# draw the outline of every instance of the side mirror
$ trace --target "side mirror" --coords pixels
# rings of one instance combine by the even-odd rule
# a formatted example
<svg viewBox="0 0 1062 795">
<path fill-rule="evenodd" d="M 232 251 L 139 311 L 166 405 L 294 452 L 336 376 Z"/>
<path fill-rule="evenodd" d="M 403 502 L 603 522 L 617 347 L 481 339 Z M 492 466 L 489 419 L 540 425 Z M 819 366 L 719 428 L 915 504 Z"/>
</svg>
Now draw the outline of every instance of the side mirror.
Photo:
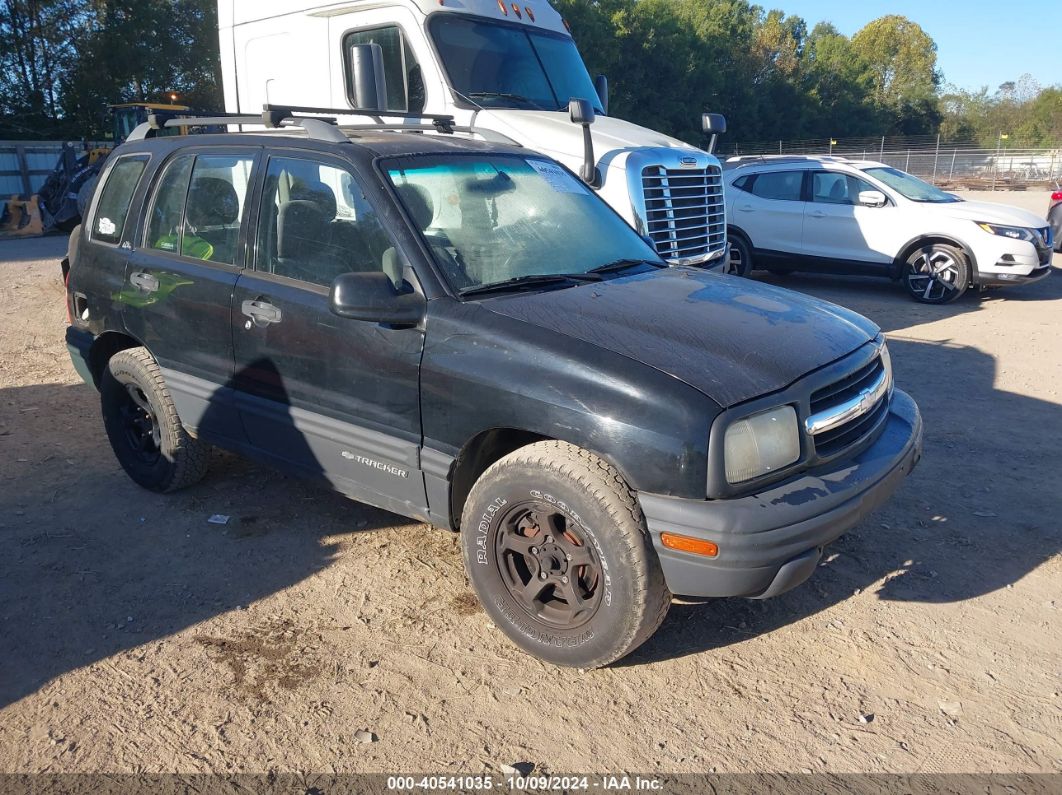
<svg viewBox="0 0 1062 795">
<path fill-rule="evenodd" d="M 704 113 L 702 116 L 702 130 L 707 134 L 711 136 L 708 148 L 708 153 L 713 153 L 717 144 L 718 136 L 726 133 L 727 129 L 727 123 L 724 115 L 716 113 Z"/>
<path fill-rule="evenodd" d="M 858 195 L 858 203 L 863 206 L 870 207 L 882 207 L 886 205 L 888 200 L 885 194 L 879 191 L 872 190 L 870 191 L 861 191 Z"/>
<path fill-rule="evenodd" d="M 603 114 L 607 116 L 609 109 L 609 85 L 607 76 L 600 74 L 595 79 L 594 86 L 603 110 Z"/>
<path fill-rule="evenodd" d="M 590 129 L 596 118 L 596 114 L 592 103 L 587 99 L 572 98 L 569 105 L 570 121 L 583 127 L 584 147 L 584 161 L 579 175 L 590 187 L 599 188 L 602 183 L 599 171 L 596 165 L 592 135 Z"/>
<path fill-rule="evenodd" d="M 339 317 L 396 326 L 411 326 L 417 324 L 423 316 L 425 305 L 424 297 L 413 291 L 403 292 L 396 290 L 390 277 L 385 272 L 353 272 L 340 275 L 332 283 L 329 296 L 331 312 Z"/>
<path fill-rule="evenodd" d="M 358 110 L 381 111 L 387 110 L 387 98 L 382 46 L 376 44 L 358 44 L 351 47 L 350 53 L 351 83 L 355 105 Z"/>
</svg>

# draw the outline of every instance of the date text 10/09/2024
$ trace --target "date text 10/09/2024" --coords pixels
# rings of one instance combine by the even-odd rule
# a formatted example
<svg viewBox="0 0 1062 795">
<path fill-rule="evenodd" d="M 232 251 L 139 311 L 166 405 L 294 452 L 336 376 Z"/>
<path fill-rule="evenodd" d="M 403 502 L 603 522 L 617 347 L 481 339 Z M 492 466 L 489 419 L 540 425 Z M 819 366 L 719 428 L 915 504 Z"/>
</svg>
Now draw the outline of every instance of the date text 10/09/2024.
<svg viewBox="0 0 1062 795">
<path fill-rule="evenodd" d="M 498 778 L 488 775 L 473 776 L 392 776 L 387 778 L 387 789 L 394 791 L 490 791 L 496 789 L 527 791 L 590 791 L 594 790 L 622 792 L 626 791 L 659 792 L 663 787 L 663 782 L 657 779 L 622 775 L 582 776 L 534 776 L 508 775 Z"/>
</svg>

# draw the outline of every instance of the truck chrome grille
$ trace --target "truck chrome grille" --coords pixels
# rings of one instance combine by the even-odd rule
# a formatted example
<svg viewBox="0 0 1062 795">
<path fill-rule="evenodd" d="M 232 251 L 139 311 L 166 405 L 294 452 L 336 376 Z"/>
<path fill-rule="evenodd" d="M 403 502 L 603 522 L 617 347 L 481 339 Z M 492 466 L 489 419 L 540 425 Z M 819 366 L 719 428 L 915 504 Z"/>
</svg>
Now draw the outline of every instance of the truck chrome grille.
<svg viewBox="0 0 1062 795">
<path fill-rule="evenodd" d="M 892 386 L 891 373 L 887 372 L 880 356 L 875 356 L 872 360 L 835 382 L 814 392 L 811 397 L 807 430 L 813 440 L 817 456 L 822 459 L 833 458 L 865 440 L 881 427 L 887 415 Z"/>
<path fill-rule="evenodd" d="M 702 259 L 725 248 L 726 236 L 723 192 L 721 170 L 718 166 L 710 165 L 702 168 L 669 169 L 663 166 L 650 166 L 643 169 L 642 176 L 646 217 L 647 234 L 653 241 L 659 254 L 666 259 L 673 260 Z"/>
</svg>

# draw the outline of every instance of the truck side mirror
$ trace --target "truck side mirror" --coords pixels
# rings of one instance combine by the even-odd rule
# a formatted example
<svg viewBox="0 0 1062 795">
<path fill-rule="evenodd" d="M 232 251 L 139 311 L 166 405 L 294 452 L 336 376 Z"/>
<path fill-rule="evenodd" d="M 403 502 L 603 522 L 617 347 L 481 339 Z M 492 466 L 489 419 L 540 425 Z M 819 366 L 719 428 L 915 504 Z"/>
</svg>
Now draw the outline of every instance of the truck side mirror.
<svg viewBox="0 0 1062 795">
<path fill-rule="evenodd" d="M 422 318 L 425 307 L 425 299 L 419 294 L 409 289 L 403 292 L 397 291 L 390 276 L 382 271 L 354 272 L 339 275 L 331 285 L 329 299 L 332 313 L 343 318 L 397 326 L 415 326 Z"/>
<path fill-rule="evenodd" d="M 387 110 L 387 97 L 382 47 L 376 43 L 352 45 L 350 52 L 351 81 L 355 107 L 360 110 L 383 111 Z"/>
<path fill-rule="evenodd" d="M 702 128 L 705 133 L 711 136 L 708 151 L 710 153 L 714 152 L 719 135 L 725 134 L 727 130 L 727 123 L 724 115 L 716 113 L 704 113 L 702 116 Z"/>
<path fill-rule="evenodd" d="M 607 75 L 599 74 L 595 79 L 594 85 L 603 111 L 603 115 L 608 115 L 609 109 L 609 85 Z"/>
<path fill-rule="evenodd" d="M 596 117 L 594 107 L 588 99 L 571 98 L 569 106 L 570 120 L 583 128 L 584 144 L 584 162 L 580 171 L 580 176 L 590 187 L 599 188 L 602 183 L 599 171 L 596 165 L 592 135 L 590 129 Z"/>
</svg>

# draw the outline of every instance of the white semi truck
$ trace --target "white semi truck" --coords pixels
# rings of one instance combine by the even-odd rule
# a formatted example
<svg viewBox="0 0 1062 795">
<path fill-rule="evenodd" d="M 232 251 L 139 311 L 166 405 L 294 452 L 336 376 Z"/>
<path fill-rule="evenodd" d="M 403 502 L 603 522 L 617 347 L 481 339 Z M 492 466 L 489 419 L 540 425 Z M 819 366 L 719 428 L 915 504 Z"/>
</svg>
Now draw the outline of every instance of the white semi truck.
<svg viewBox="0 0 1062 795">
<path fill-rule="evenodd" d="M 454 116 L 455 124 L 484 139 L 509 140 L 552 156 L 579 174 L 671 263 L 725 269 L 729 260 L 720 162 L 712 155 L 660 133 L 608 116 L 607 79 L 591 80 L 565 21 L 547 0 L 350 0 L 312 5 L 305 0 L 219 0 L 219 29 L 226 109 L 230 113 L 257 114 L 267 105 L 374 110 L 398 123 L 415 122 L 417 113 Z M 715 114 L 703 114 L 704 131 L 713 137 L 725 131 L 725 119 Z M 568 113 L 571 99 L 584 99 L 582 114 Z M 340 122 L 358 124 L 355 116 Z"/>
</svg>

